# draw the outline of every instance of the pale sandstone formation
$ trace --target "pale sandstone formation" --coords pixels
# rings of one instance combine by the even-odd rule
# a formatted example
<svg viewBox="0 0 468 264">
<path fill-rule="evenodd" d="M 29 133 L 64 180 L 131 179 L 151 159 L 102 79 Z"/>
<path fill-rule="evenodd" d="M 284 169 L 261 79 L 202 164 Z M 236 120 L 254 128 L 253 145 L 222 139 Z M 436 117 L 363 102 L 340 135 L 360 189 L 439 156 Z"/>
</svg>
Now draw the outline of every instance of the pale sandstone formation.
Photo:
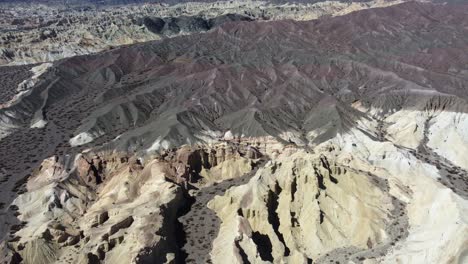
<svg viewBox="0 0 468 264">
<path fill-rule="evenodd" d="M 221 181 L 238 177 L 252 170 L 251 160 L 243 157 L 236 157 L 234 158 L 220 163 L 208 170 L 204 169 L 200 172 L 201 176 L 209 182 L 214 182 Z"/>
<path fill-rule="evenodd" d="M 235 258 L 242 264 L 240 251 L 244 251 L 252 263 L 260 263 L 264 261 L 287 262 L 304 262 L 308 259 L 316 259 L 323 254 L 335 248 L 353 246 L 364 248 L 385 241 L 386 235 L 384 230 L 388 212 L 392 209 L 390 196 L 372 184 L 366 176 L 336 165 L 326 157 L 298 150 L 295 154 L 281 156 L 272 161 L 244 186 L 229 190 L 225 196 L 215 198 L 208 206 L 216 211 L 223 222 L 219 236 L 214 242 L 213 261 L 218 264 Z M 225 248 L 233 248 L 227 254 Z M 261 237 L 266 237 L 267 242 Z M 259 257 L 256 252 L 261 252 Z"/>
<path fill-rule="evenodd" d="M 45 160 L 40 169 L 28 183 L 28 192 L 18 197 L 14 203 L 18 208 L 18 217 L 25 226 L 14 235 L 18 238 L 13 243 L 23 259 L 24 263 L 63 263 L 73 259 L 81 263 L 92 263 L 100 258 L 108 263 L 129 263 L 148 256 L 166 260 L 166 254 L 175 254 L 174 226 L 166 224 L 174 222 L 178 208 L 183 205 L 181 188 L 165 179 L 165 165 L 155 159 L 144 166 L 135 166 L 126 161 L 107 172 L 102 170 L 95 174 L 90 174 L 102 161 L 96 156 L 90 163 L 83 157 L 77 157 L 68 174 L 65 170 L 65 165 L 55 157 Z M 101 177 L 101 181 L 88 180 L 88 177 Z M 155 233 L 148 233 L 147 230 L 161 230 Z"/>
<path fill-rule="evenodd" d="M 43 161 L 40 167 L 36 169 L 27 183 L 27 192 L 19 196 L 12 204 L 17 207 L 17 216 L 20 221 L 9 244 L 21 257 L 24 263 L 66 263 L 74 260 L 80 263 L 94 263 L 99 260 L 108 263 L 135 263 L 156 260 L 160 263 L 180 258 L 176 226 L 178 211 L 187 203 L 182 190 L 192 184 L 210 184 L 217 181 L 241 176 L 252 169 L 251 160 L 259 159 L 260 153 L 250 146 L 239 147 L 225 143 L 208 148 L 186 146 L 172 151 L 163 151 L 161 155 L 140 157 L 136 156 L 128 156 L 124 153 L 98 153 L 86 152 L 73 158 L 53 156 Z M 197 180 L 204 175 L 210 175 L 202 181 Z M 229 169 L 228 175 L 223 173 Z"/>
<path fill-rule="evenodd" d="M 228 190 L 225 195 L 217 197 L 209 203 L 209 207 L 216 211 L 222 222 L 219 234 L 215 240 L 211 255 L 214 263 L 222 263 L 233 259 L 242 264 L 246 257 L 251 263 L 262 263 L 266 261 L 296 263 L 305 263 L 311 259 L 320 261 L 328 258 L 347 262 L 385 263 L 464 263 L 467 238 L 461 235 L 468 231 L 467 211 L 468 202 L 437 182 L 440 174 L 433 165 L 419 160 L 406 149 L 398 147 L 389 142 L 374 141 L 358 130 L 354 130 L 317 146 L 312 154 L 299 150 L 293 155 L 280 155 L 257 173 L 247 184 Z M 406 205 L 400 213 L 395 215 L 393 198 Z M 388 228 L 394 218 L 398 224 L 408 223 L 393 230 Z"/>
<path fill-rule="evenodd" d="M 467 201 L 442 185 L 439 181 L 443 174 L 438 171 L 433 161 L 426 162 L 415 157 L 412 153 L 388 143 L 377 144 L 358 134 L 349 138 L 355 140 L 363 140 L 362 148 L 367 149 L 368 153 L 353 152 L 353 163 L 361 159 L 355 166 L 361 168 L 370 167 L 376 175 L 387 175 L 390 186 L 390 192 L 399 199 L 407 203 L 406 210 L 409 222 L 409 234 L 407 238 L 397 242 L 395 247 L 384 257 L 376 260 L 385 263 L 394 263 L 398 261 L 402 263 L 465 263 L 460 260 L 466 247 L 466 237 L 458 235 L 467 232 L 468 224 L 465 217 L 467 213 Z M 365 158 L 369 161 L 362 163 Z"/>
</svg>

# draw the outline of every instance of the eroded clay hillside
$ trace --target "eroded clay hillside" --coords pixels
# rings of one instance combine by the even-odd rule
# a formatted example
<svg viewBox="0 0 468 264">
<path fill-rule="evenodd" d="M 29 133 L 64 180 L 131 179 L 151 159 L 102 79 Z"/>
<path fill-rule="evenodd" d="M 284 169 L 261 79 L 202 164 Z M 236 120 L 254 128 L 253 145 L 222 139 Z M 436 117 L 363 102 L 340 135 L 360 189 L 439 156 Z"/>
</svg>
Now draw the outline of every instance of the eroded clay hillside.
<svg viewBox="0 0 468 264">
<path fill-rule="evenodd" d="M 177 36 L 208 31 L 226 22 L 244 20 L 280 20 L 284 19 L 309 20 L 325 16 L 343 15 L 358 10 L 393 5 L 407 0 L 337 1 L 317 1 L 305 3 L 273 1 L 191 1 L 187 3 L 184 1 L 148 2 L 136 4 L 129 1 L 39 1 L 35 0 L 32 4 L 27 1 L 12 1 L 0 2 L 0 65 L 15 65 L 55 61 L 63 58 L 105 51 L 120 46 Z"/>
<path fill-rule="evenodd" d="M 205 33 L 180 36 L 47 63 L 1 68 L 3 84 L 0 106 L 1 258 L 6 263 L 467 263 L 468 227 L 468 115 L 468 6 L 424 4 L 412 2 L 311 21 L 242 21 L 224 24 Z"/>
</svg>

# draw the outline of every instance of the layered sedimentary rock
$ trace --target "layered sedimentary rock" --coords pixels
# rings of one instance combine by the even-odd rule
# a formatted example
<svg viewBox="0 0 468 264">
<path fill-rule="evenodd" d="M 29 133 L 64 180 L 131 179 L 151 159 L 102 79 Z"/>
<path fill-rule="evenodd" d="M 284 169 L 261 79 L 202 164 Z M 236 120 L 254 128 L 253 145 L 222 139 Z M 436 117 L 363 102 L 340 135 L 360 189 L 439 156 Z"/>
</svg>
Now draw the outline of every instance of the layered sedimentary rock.
<svg viewBox="0 0 468 264">
<path fill-rule="evenodd" d="M 370 9 L 341 16 L 308 21 L 237 22 L 224 24 L 206 33 L 194 34 L 124 47 L 92 55 L 75 57 L 47 64 L 2 68 L 8 94 L 3 96 L 0 110 L 1 254 L 7 263 L 178 263 L 465 263 L 467 259 L 467 229 L 468 191 L 466 149 L 467 88 L 468 7 L 464 5 L 443 5 L 408 3 L 384 8 Z"/>
<path fill-rule="evenodd" d="M 179 244 L 177 217 L 189 201 L 185 197 L 189 182 L 195 185 L 202 169 L 207 173 L 211 170 L 222 170 L 231 163 L 238 165 L 240 159 L 244 160 L 245 165 L 222 177 L 238 177 L 251 170 L 252 159 L 248 156 L 251 152 L 227 146 L 219 145 L 207 152 L 214 153 L 218 152 L 217 159 L 207 160 L 208 154 L 202 147 L 191 148 L 187 147 L 174 151 L 165 151 L 160 156 L 145 160 L 138 157 L 129 157 L 123 153 L 104 154 L 83 153 L 73 158 L 55 156 L 44 160 L 27 181 L 25 193 L 19 195 L 11 205 L 20 223 L 12 227 L 12 238 L 7 241 L 10 248 L 20 253 L 23 263 L 35 263 L 66 262 L 93 263 L 101 261 L 116 263 L 146 262 L 151 261 L 162 262 L 181 259 L 181 252 L 178 248 Z M 223 153 L 225 148 L 236 151 L 236 155 Z"/>
<path fill-rule="evenodd" d="M 300 150 L 282 153 L 261 169 L 247 184 L 233 188 L 209 202 L 208 207 L 214 210 L 222 222 L 219 233 L 214 242 L 211 256 L 214 263 L 230 261 L 234 263 L 256 263 L 275 262 L 298 263 L 396 263 L 464 263 L 466 239 L 456 235 L 468 231 L 468 222 L 463 218 L 467 211 L 464 173 L 455 186 L 442 170 L 452 168 L 450 164 L 440 164 L 438 160 L 425 160 L 411 150 L 399 147 L 388 141 L 381 142 L 371 139 L 361 131 L 353 129 L 343 138 L 332 140 L 320 145 L 311 153 Z M 447 236 L 452 237 L 440 240 L 435 238 Z M 435 253 L 440 248 L 444 248 L 443 253 Z"/>
</svg>

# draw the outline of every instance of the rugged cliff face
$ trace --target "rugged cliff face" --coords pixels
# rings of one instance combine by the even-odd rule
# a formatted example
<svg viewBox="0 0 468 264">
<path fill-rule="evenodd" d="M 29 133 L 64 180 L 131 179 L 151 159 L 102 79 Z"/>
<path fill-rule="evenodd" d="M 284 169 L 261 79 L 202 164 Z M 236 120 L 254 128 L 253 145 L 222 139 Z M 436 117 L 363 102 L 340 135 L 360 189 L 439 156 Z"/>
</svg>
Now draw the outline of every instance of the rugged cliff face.
<svg viewBox="0 0 468 264">
<path fill-rule="evenodd" d="M 88 163 L 85 157 L 81 156 L 70 162 L 70 167 L 66 168 L 59 158 L 54 157 L 43 162 L 40 168 L 28 181 L 27 192 L 19 196 L 14 203 L 18 217 L 23 227 L 13 238 L 15 249 L 20 252 L 24 263 L 76 262 L 85 263 L 96 261 L 106 256 L 109 261 L 116 260 L 127 263 L 136 258 L 147 247 L 149 252 L 169 247 L 174 248 L 174 241 L 161 239 L 167 237 L 173 237 L 174 229 L 169 227 L 162 228 L 167 221 L 171 222 L 175 221 L 177 209 L 182 205 L 182 191 L 174 184 L 166 181 L 160 165 L 156 162 L 143 166 L 133 163 L 108 162 L 104 170 L 99 158 L 95 157 Z M 162 231 L 157 234 L 146 233 L 148 229 Z M 87 179 L 94 177 L 93 184 Z M 81 177 L 87 174 L 85 180 Z M 138 175 L 138 180 L 134 179 Z"/>
<path fill-rule="evenodd" d="M 0 98 L 0 218 L 1 258 L 6 263 L 379 263 L 467 263 L 468 240 L 464 235 L 468 230 L 468 180 L 467 90 L 468 7 L 464 5 L 435 5 L 414 2 L 310 21 L 237 22 L 224 24 L 206 33 L 181 36 L 48 63 L 0 68 L 5 92 Z"/>
<path fill-rule="evenodd" d="M 387 139 L 381 141 L 373 139 L 357 129 L 352 129 L 346 136 L 331 140 L 315 148 L 312 154 L 299 149 L 293 153 L 286 151 L 273 159 L 246 184 L 232 189 L 210 201 L 208 206 L 216 212 L 222 222 L 219 234 L 214 241 L 212 255 L 213 263 L 220 263 L 235 260 L 234 263 L 264 263 L 268 262 L 305 263 L 396 263 L 465 263 L 466 239 L 456 235 L 467 231 L 468 223 L 464 217 L 467 212 L 465 170 L 438 156 L 400 146 Z M 444 248 L 444 253 L 435 253 L 436 248 Z M 448 236 L 452 238 L 435 239 Z"/>
<path fill-rule="evenodd" d="M 178 248 L 182 242 L 177 217 L 187 210 L 191 202 L 187 192 L 194 186 L 202 186 L 227 179 L 237 178 L 250 171 L 259 157 L 257 152 L 250 146 L 238 148 L 227 145 L 219 145 L 210 149 L 186 147 L 172 151 L 166 151 L 157 157 L 149 157 L 145 160 L 124 154 L 84 153 L 73 157 L 67 156 L 46 158 L 29 178 L 25 187 L 9 208 L 20 222 L 12 227 L 7 246 L 20 254 L 23 263 L 36 263 L 67 262 L 92 263 L 103 261 L 116 263 L 147 262 L 151 261 L 162 262 L 182 259 L 182 251 Z M 201 174 L 210 174 L 211 177 L 203 177 L 204 181 L 200 181 Z M 229 169 L 229 173 L 220 173 Z"/>
</svg>

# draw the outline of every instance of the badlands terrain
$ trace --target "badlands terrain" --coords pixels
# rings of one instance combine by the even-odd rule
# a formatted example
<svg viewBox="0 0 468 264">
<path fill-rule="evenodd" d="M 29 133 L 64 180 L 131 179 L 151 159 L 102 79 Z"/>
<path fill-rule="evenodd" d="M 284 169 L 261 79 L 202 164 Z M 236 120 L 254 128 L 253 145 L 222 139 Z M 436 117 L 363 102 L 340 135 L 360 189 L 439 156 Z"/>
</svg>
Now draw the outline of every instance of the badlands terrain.
<svg viewBox="0 0 468 264">
<path fill-rule="evenodd" d="M 7 55 L 0 70 L 0 263 L 123 263 L 407 263 L 468 264 L 468 4 L 460 3 L 381 2 L 379 7 L 340 13 L 304 12 L 303 19 L 270 4 L 263 18 L 257 13 L 223 12 L 225 7 L 176 16 L 168 15 L 190 5 L 190 10 L 213 3 L 194 3 L 177 6 L 126 6 L 115 14 L 91 16 L 84 10 L 59 18 L 53 23 L 63 23 L 63 30 L 48 31 L 47 37 L 33 45 L 26 44 L 43 28 L 37 22 L 51 7 L 38 8 L 35 15 L 25 15 L 32 10 L 16 8 L 23 30 L 2 28 L 4 35 L 23 36 L 20 42 L 1 44 Z M 93 21 L 113 17 L 107 26 L 92 22 L 80 23 L 84 33 L 88 25 L 115 32 L 116 37 L 128 36 L 128 42 L 114 42 L 107 33 L 89 38 L 90 48 L 83 51 L 74 22 L 86 18 Z M 145 8 L 163 10 L 161 15 L 138 13 Z M 15 15 L 1 15 L 4 24 Z M 179 32 L 182 25 L 192 32 Z M 23 47 L 30 47 L 29 53 L 22 53 Z M 2 14 L 13 12 L 10 5 Z M 157 40 L 116 47 L 152 39 Z M 56 54 L 54 47 L 65 48 Z M 245 8 L 259 4 L 251 1 Z M 133 20 L 130 28 L 122 25 Z"/>
<path fill-rule="evenodd" d="M 262 21 L 287 19 L 302 20 L 309 20 L 321 17 L 341 15 L 354 11 L 375 7 L 381 7 L 397 4 L 408 0 L 336 1 L 315 1 L 295 2 L 275 1 L 271 2 L 246 0 L 234 1 L 207 1 L 182 3 L 186 1 L 125 1 L 114 0 L 94 1 L 79 0 L 59 1 L 50 0 L 38 1 L 16 1 L 4 3 L 0 2 L 0 65 L 12 65 L 48 62 L 72 56 L 93 53 L 114 48 L 118 46 L 159 39 L 198 32 L 205 32 L 226 22 L 242 20 L 258 20 Z M 134 4 L 118 5 L 126 2 Z"/>
</svg>

